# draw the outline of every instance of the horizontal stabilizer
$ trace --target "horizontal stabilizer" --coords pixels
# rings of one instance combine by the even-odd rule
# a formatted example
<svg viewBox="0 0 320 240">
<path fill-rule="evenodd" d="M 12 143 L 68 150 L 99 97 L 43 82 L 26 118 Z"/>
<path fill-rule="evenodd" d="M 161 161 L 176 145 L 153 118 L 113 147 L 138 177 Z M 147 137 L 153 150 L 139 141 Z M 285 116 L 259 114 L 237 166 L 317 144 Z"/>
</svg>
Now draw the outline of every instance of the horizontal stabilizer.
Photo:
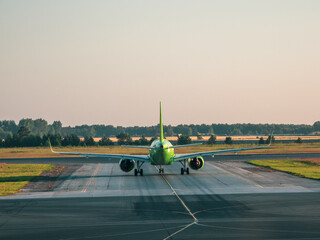
<svg viewBox="0 0 320 240">
<path fill-rule="evenodd" d="M 143 146 L 129 145 L 120 145 L 123 147 L 134 148 L 138 148 L 151 149 L 155 149 L 155 147 L 147 146 Z"/>
<path fill-rule="evenodd" d="M 193 144 L 179 145 L 167 147 L 170 148 L 176 148 L 185 147 L 197 145 L 201 145 L 203 143 L 193 143 Z"/>
</svg>

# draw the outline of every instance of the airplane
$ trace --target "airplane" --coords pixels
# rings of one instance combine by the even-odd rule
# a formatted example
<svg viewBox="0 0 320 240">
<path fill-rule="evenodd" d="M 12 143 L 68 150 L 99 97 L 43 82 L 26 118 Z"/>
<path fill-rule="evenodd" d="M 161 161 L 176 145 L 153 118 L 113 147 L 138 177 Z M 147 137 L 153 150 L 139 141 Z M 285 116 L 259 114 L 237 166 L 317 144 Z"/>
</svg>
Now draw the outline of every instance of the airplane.
<svg viewBox="0 0 320 240">
<path fill-rule="evenodd" d="M 142 165 L 145 163 L 149 163 L 153 165 L 161 166 L 158 168 L 160 175 L 164 173 L 163 165 L 171 165 L 176 162 L 181 163 L 181 175 L 190 173 L 189 167 L 193 170 L 198 170 L 202 169 L 204 165 L 204 161 L 203 156 L 210 156 L 214 157 L 214 155 L 219 154 L 228 153 L 232 153 L 236 154 L 237 152 L 256 149 L 261 149 L 269 147 L 271 144 L 271 140 L 269 145 L 257 147 L 245 148 L 233 149 L 221 150 L 202 152 L 191 153 L 185 154 L 174 154 L 174 148 L 189 147 L 187 146 L 199 145 L 199 143 L 180 145 L 173 146 L 169 141 L 164 138 L 163 130 L 162 113 L 162 107 L 160 101 L 160 138 L 153 141 L 150 146 L 143 146 L 121 145 L 125 147 L 136 148 L 142 148 L 149 149 L 149 155 L 135 155 L 115 154 L 93 153 L 85 153 L 63 152 L 57 152 L 53 151 L 50 141 L 49 140 L 49 145 L 52 152 L 57 154 L 70 155 L 78 155 L 87 157 L 91 157 L 114 158 L 120 159 L 119 164 L 120 169 L 124 172 L 128 173 L 134 170 L 134 174 L 136 177 L 139 173 L 143 177 L 143 172 Z"/>
</svg>

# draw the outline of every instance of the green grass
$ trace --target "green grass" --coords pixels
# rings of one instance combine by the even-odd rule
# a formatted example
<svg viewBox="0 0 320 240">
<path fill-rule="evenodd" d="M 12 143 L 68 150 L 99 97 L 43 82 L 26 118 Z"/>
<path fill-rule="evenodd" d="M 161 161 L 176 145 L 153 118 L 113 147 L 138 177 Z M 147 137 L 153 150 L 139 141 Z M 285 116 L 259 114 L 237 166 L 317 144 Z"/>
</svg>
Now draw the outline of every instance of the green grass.
<svg viewBox="0 0 320 240">
<path fill-rule="evenodd" d="M 309 161 L 293 160 L 289 160 L 285 159 L 287 160 L 258 160 L 248 161 L 248 163 L 259 166 L 266 167 L 277 170 L 285 172 L 292 174 L 296 176 L 308 178 L 313 179 L 320 179 L 320 162 Z"/>
<path fill-rule="evenodd" d="M 53 169 L 54 165 L 44 164 L 0 164 L 0 196 L 10 195 L 16 193 L 27 184 L 34 178 L 38 176 L 44 171 L 49 171 Z"/>
</svg>

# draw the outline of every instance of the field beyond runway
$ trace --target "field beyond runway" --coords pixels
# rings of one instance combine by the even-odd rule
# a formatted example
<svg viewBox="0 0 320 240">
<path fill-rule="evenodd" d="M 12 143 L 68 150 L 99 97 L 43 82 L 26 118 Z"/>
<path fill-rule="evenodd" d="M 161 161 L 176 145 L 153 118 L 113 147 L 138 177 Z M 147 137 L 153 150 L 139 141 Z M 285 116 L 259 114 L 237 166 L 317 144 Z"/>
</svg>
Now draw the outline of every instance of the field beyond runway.
<svg viewBox="0 0 320 240">
<path fill-rule="evenodd" d="M 143 165 L 145 175 L 135 177 L 132 173 L 126 174 L 121 171 L 117 163 L 95 163 L 78 165 L 70 175 L 62 175 L 52 189 L 39 191 L 31 187 L 16 195 L 0 198 L 0 239 L 7 239 L 161 239 L 223 239 L 227 238 L 248 239 L 320 239 L 320 231 L 318 227 L 320 220 L 320 181 L 304 179 L 284 173 L 256 167 L 241 161 L 220 161 L 207 161 L 202 171 L 191 171 L 191 175 L 180 175 L 180 163 L 165 167 L 165 175 L 159 175 L 155 166 Z"/>
</svg>

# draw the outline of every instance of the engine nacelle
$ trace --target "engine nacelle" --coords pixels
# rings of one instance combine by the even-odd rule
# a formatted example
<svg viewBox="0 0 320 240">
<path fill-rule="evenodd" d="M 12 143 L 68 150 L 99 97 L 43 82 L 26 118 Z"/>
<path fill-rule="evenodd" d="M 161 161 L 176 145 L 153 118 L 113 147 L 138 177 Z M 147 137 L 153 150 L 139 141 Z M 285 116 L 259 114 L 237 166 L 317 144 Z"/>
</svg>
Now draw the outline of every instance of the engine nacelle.
<svg viewBox="0 0 320 240">
<path fill-rule="evenodd" d="M 196 157 L 195 157 L 188 160 L 188 164 L 191 169 L 196 170 L 200 170 L 204 165 L 204 159 L 200 156 Z"/>
<path fill-rule="evenodd" d="M 121 159 L 119 162 L 119 166 L 122 171 L 124 172 L 128 172 L 132 171 L 135 167 L 135 161 L 131 159 Z"/>
</svg>

